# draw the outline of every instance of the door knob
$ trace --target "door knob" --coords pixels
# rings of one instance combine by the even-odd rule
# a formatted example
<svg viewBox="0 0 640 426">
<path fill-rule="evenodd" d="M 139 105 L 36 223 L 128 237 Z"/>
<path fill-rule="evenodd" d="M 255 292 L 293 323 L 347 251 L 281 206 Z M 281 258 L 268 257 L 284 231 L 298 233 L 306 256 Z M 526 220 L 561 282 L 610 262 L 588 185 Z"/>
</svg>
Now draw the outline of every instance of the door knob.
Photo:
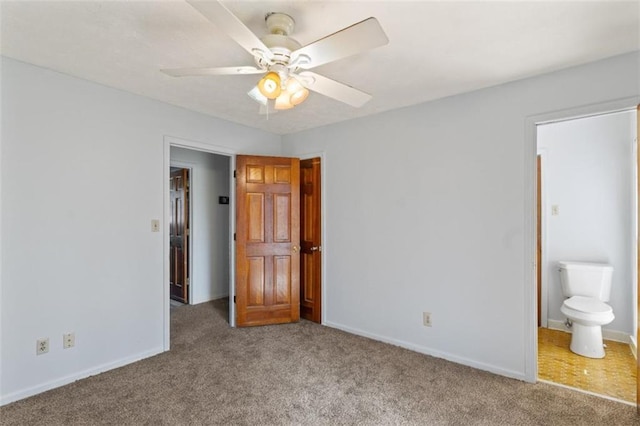
<svg viewBox="0 0 640 426">
<path fill-rule="evenodd" d="M 321 246 L 314 246 L 310 248 L 310 251 L 321 251 Z"/>
<path fill-rule="evenodd" d="M 293 245 L 292 249 L 294 253 L 297 253 L 299 249 L 299 246 Z"/>
</svg>

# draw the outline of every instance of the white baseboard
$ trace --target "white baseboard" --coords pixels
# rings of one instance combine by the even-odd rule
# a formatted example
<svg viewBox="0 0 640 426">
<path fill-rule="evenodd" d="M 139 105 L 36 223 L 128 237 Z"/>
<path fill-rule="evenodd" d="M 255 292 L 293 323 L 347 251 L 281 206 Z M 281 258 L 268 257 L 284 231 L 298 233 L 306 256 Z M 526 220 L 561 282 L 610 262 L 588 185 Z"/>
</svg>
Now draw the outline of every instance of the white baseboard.
<svg viewBox="0 0 640 426">
<path fill-rule="evenodd" d="M 221 294 L 212 296 L 212 299 L 210 300 L 216 300 L 225 298 L 229 298 L 229 293 L 228 292 Z"/>
<path fill-rule="evenodd" d="M 525 373 L 501 368 L 491 364 L 487 364 L 463 357 L 462 357 L 423 346 L 400 340 L 368 332 L 329 321 L 323 323 L 323 325 L 353 334 L 414 351 L 420 353 L 447 360 L 455 363 L 464 365 L 481 370 L 490 372 L 499 375 L 524 381 L 526 381 Z"/>
<path fill-rule="evenodd" d="M 603 327 L 602 332 L 604 341 L 605 340 L 615 341 L 632 345 L 632 337 L 628 334 L 620 331 L 604 329 Z M 563 321 L 554 320 L 548 319 L 548 328 L 551 329 L 563 331 L 571 333 L 571 329 L 566 327 Z"/>
<path fill-rule="evenodd" d="M 43 392 L 66 385 L 73 382 L 133 363 L 138 361 L 158 354 L 164 352 L 165 349 L 159 348 L 115 361 L 108 363 L 57 379 L 35 386 L 5 395 L 0 396 L 0 406 L 8 404 Z"/>
<path fill-rule="evenodd" d="M 211 294 L 206 297 L 192 300 L 190 304 L 195 305 L 203 303 L 205 303 L 224 298 L 228 298 L 229 297 L 229 293 L 227 291 L 226 293 L 218 294 Z"/>
</svg>

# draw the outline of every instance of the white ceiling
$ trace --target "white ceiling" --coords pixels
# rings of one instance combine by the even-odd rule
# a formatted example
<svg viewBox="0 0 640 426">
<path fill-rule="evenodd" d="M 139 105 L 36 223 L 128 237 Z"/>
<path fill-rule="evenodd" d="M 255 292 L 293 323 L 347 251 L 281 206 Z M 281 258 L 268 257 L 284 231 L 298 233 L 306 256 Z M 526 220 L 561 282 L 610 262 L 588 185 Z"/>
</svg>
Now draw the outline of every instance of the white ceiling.
<svg viewBox="0 0 640 426">
<path fill-rule="evenodd" d="M 253 57 L 182 0 L 158 1 L 4 1 L 0 2 L 2 55 L 166 102 L 206 114 L 279 134 L 286 134 L 487 87 L 640 49 L 640 1 L 471 2 L 449 1 L 290 1 L 224 1 L 225 5 L 259 36 L 265 35 L 264 15 L 269 12 L 285 12 L 297 20 L 293 36 L 303 45 L 371 16 L 378 18 L 390 41 L 388 45 L 314 69 L 314 71 L 372 94 L 375 98 L 361 108 L 354 108 L 315 93 L 303 104 L 294 109 L 267 116 L 258 114 L 258 105 L 245 94 L 260 77 L 255 75 L 172 78 L 158 71 L 162 68 L 205 67 L 253 65 Z"/>
</svg>

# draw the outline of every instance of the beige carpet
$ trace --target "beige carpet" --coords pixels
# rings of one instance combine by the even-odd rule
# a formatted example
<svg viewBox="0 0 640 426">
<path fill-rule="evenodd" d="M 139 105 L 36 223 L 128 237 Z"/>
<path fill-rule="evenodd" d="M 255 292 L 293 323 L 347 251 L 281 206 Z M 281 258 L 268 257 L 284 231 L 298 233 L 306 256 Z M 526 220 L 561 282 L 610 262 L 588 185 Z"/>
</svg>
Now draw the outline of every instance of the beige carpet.
<svg viewBox="0 0 640 426">
<path fill-rule="evenodd" d="M 527 384 L 345 333 L 305 321 L 295 324 L 232 330 L 226 322 L 226 303 L 217 302 L 174 308 L 171 319 L 172 350 L 149 359 L 77 382 L 0 408 L 0 425 L 25 425 L 102 424 L 125 425 L 159 424 L 170 425 L 230 424 L 247 425 L 338 425 L 344 424 L 375 425 L 614 425 L 639 424 L 633 407 L 545 384 Z"/>
</svg>

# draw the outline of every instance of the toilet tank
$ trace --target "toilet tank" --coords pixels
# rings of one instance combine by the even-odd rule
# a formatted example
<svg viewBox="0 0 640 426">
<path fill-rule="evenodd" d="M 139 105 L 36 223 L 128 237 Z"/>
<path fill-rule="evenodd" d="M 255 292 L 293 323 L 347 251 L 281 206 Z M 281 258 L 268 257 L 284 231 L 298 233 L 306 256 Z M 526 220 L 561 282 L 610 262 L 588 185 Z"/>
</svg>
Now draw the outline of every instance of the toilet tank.
<svg viewBox="0 0 640 426">
<path fill-rule="evenodd" d="M 611 288 L 613 268 L 610 264 L 598 263 L 560 261 L 559 264 L 562 292 L 565 297 L 579 296 L 594 297 L 604 302 L 609 301 Z"/>
</svg>

